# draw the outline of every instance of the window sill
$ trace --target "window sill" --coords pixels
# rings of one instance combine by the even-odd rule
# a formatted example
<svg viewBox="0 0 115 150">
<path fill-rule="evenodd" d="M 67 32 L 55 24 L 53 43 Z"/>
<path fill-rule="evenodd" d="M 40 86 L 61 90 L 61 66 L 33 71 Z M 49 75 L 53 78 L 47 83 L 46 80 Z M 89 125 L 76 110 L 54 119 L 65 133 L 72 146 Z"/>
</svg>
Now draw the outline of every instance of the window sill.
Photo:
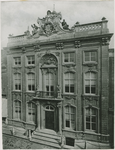
<svg viewBox="0 0 115 150">
<path fill-rule="evenodd" d="M 65 127 L 66 128 L 62 129 L 63 131 L 74 132 L 76 133 L 77 132 L 73 129 Z"/>
<path fill-rule="evenodd" d="M 35 125 L 35 123 L 31 121 L 27 121 L 29 122 L 25 122 L 28 124 Z"/>
<path fill-rule="evenodd" d="M 94 134 L 92 135 L 96 134 L 94 135 L 100 135 L 100 133 L 96 133 L 96 131 L 91 130 L 87 130 L 83 132 L 86 134 Z"/>
<path fill-rule="evenodd" d="M 61 65 L 64 66 L 71 66 L 69 65 L 75 66 L 76 64 L 71 62 L 65 63 L 65 62 Z"/>
<path fill-rule="evenodd" d="M 31 67 L 35 67 L 35 63 L 34 65 L 27 65 L 24 67 L 28 68 Z"/>
<path fill-rule="evenodd" d="M 63 93 L 62 95 L 67 96 L 71 95 L 69 96 L 73 95 L 71 96 L 77 96 L 77 94 L 71 93 Z"/>
<path fill-rule="evenodd" d="M 93 66 L 99 64 L 96 62 L 91 61 L 93 62 L 84 62 L 83 65 Z"/>
<path fill-rule="evenodd" d="M 19 93 L 23 91 L 19 90 L 14 90 L 11 92 L 19 92 Z"/>
<path fill-rule="evenodd" d="M 99 97 L 99 95 L 93 94 L 82 94 L 82 96 L 88 96 Z"/>
<path fill-rule="evenodd" d="M 26 93 L 35 93 L 35 91 L 26 91 Z"/>
<path fill-rule="evenodd" d="M 18 68 L 16 67 L 21 68 L 21 65 L 15 65 L 11 68 Z"/>
</svg>

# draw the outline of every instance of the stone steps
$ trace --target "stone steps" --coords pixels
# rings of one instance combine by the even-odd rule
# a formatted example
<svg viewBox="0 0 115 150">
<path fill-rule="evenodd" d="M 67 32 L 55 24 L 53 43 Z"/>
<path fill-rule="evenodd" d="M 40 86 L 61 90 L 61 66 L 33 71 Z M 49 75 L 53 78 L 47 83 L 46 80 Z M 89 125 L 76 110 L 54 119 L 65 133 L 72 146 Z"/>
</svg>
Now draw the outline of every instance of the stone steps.
<svg viewBox="0 0 115 150">
<path fill-rule="evenodd" d="M 33 134 L 32 138 L 40 140 L 48 141 L 49 142 L 58 143 L 58 141 L 54 139 L 42 136 L 34 135 Z"/>
<path fill-rule="evenodd" d="M 34 131 L 34 133 L 32 134 L 36 135 L 46 137 L 53 139 L 60 140 L 61 136 L 60 138 L 58 135 L 55 135 L 43 132 L 42 131 L 38 132 Z"/>
<path fill-rule="evenodd" d="M 45 145 L 50 146 L 54 148 L 56 148 L 60 149 L 62 147 L 58 144 L 56 144 L 54 143 L 41 140 L 35 139 L 32 138 L 31 141 L 34 142 Z"/>
<path fill-rule="evenodd" d="M 50 146 L 54 148 L 61 148 L 60 144 L 59 146 L 59 141 L 61 141 L 61 137 L 57 135 L 58 134 L 54 131 L 50 130 L 47 130 L 43 129 L 45 130 L 41 130 L 39 131 L 37 130 L 33 132 L 31 141 L 39 143 L 45 145 Z"/>
</svg>

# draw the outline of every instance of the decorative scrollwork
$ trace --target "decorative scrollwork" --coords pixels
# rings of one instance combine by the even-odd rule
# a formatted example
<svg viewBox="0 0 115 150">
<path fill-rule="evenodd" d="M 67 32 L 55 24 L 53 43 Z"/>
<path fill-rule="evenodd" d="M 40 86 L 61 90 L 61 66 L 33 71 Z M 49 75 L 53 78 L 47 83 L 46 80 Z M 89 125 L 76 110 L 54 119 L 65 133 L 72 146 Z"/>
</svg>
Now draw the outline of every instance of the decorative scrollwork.
<svg viewBox="0 0 115 150">
<path fill-rule="evenodd" d="M 22 47 L 22 53 L 25 53 L 26 52 L 26 48 L 24 47 Z"/>
<path fill-rule="evenodd" d="M 64 48 L 63 43 L 56 43 L 56 49 L 58 50 L 62 50 Z"/>
<path fill-rule="evenodd" d="M 42 65 L 41 68 L 44 64 L 48 65 L 51 65 L 52 64 L 56 66 L 57 66 L 57 60 L 55 56 L 51 54 L 47 54 L 43 56 L 41 60 Z"/>
<path fill-rule="evenodd" d="M 37 52 L 38 51 L 39 53 L 40 49 L 40 45 L 35 45 L 34 47 L 34 51 Z"/>
<path fill-rule="evenodd" d="M 106 38 L 102 38 L 102 45 L 109 45 L 109 40 L 106 36 Z"/>
<path fill-rule="evenodd" d="M 81 46 L 80 41 L 75 41 L 75 48 L 80 48 Z"/>
</svg>

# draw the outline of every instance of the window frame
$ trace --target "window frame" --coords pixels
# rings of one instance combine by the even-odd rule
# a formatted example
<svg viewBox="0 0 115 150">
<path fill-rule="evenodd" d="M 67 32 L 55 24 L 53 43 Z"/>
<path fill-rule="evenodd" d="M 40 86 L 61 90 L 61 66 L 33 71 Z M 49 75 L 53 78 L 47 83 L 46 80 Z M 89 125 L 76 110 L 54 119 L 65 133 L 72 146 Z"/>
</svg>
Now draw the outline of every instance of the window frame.
<svg viewBox="0 0 115 150">
<path fill-rule="evenodd" d="M 70 82 L 71 78 L 70 80 L 70 74 L 73 74 L 74 76 L 73 80 L 75 81 L 75 72 L 69 71 L 69 72 L 65 72 L 64 75 L 64 79 L 63 77 L 64 81 L 64 82 L 63 86 L 64 84 L 63 88 L 64 94 L 75 94 L 75 82 L 74 85 L 74 92 L 70 92 Z M 68 74 L 69 73 L 69 80 L 68 78 L 69 84 L 69 92 L 66 92 L 65 89 L 65 75 Z M 67 79 L 66 78 L 66 80 L 67 80 Z"/>
<path fill-rule="evenodd" d="M 91 49 L 89 50 L 83 50 L 83 64 L 97 64 L 98 62 L 98 53 L 97 49 Z M 88 52 L 90 53 L 90 56 L 91 56 L 91 52 L 95 52 L 96 54 L 96 56 L 95 61 L 91 61 L 91 57 L 90 58 L 90 60 L 89 61 L 85 61 L 85 53 Z"/>
<path fill-rule="evenodd" d="M 45 74 L 45 90 L 44 88 L 45 92 L 49 92 L 47 96 L 48 97 L 53 97 L 53 95 L 51 95 L 51 92 L 54 94 L 55 92 L 55 77 L 54 73 L 50 72 L 46 72 Z M 51 80 L 50 79 L 49 74 L 52 74 L 53 78 L 53 85 L 52 85 L 51 84 Z M 46 84 L 47 82 L 46 83 L 47 77 L 46 79 L 47 75 L 48 73 L 48 81 L 50 84 L 48 85 Z M 49 91 L 46 90 L 46 86 L 48 86 L 49 87 Z M 51 90 L 51 86 L 54 86 L 53 87 L 53 91 L 51 91 Z"/>
<path fill-rule="evenodd" d="M 77 109 L 76 111 L 76 106 L 69 104 L 68 104 L 64 106 L 64 128 L 67 129 L 76 131 L 74 130 L 76 130 L 76 126 L 77 122 L 75 121 L 77 121 L 76 117 Z M 66 127 L 66 114 L 69 114 L 70 118 L 69 117 L 70 127 Z M 71 118 L 72 114 L 75 114 L 74 115 L 74 120 L 75 118 L 74 123 L 74 129 L 72 127 L 72 122 Z M 66 107 L 69 107 L 69 112 L 66 112 Z M 74 113 L 73 113 L 72 113 L 72 109 L 71 108 L 75 109 L 74 110 Z"/>
<path fill-rule="evenodd" d="M 16 120 L 21 120 L 22 108 L 22 104 L 21 100 L 17 100 L 19 99 L 13 101 L 13 119 Z M 15 116 L 17 115 L 15 114 L 16 112 L 15 113 L 16 108 L 15 102 L 19 102 L 20 104 L 21 105 L 17 107 L 20 108 L 21 113 L 20 111 L 20 118 L 19 115 L 19 111 L 18 113 L 18 117 L 16 118 Z"/>
<path fill-rule="evenodd" d="M 26 118 L 28 119 L 26 119 L 28 123 L 36 124 L 36 120 L 37 112 L 37 108 L 36 103 L 32 102 L 27 102 L 26 104 L 27 108 L 27 111 L 26 116 L 27 114 Z M 30 115 L 31 119 L 30 121 L 29 119 L 29 110 L 30 110 L 28 105 L 31 104 L 31 116 Z M 33 118 L 32 112 L 34 112 L 32 110 L 34 110 L 35 115 L 34 116 L 36 118 Z M 36 106 L 34 107 L 36 108 L 32 108 L 32 105 Z"/>
<path fill-rule="evenodd" d="M 75 55 L 75 51 L 70 51 L 68 52 L 63 52 L 63 62 L 65 64 L 75 64 L 75 57 L 76 59 Z M 74 57 L 74 61 L 70 61 L 70 57 L 71 59 L 70 54 L 73 53 L 74 55 L 73 59 Z M 68 57 L 67 57 L 69 61 L 67 62 L 64 61 L 65 59 L 65 54 L 68 54 Z"/>
<path fill-rule="evenodd" d="M 36 88 L 35 90 L 36 85 L 35 87 L 36 81 L 36 79 L 35 81 L 36 77 L 34 72 L 28 72 L 26 75 L 26 91 L 29 92 L 33 92 L 31 93 L 35 92 Z M 34 90 L 29 90 L 28 87 L 28 75 L 30 74 L 34 74 Z M 31 82 L 32 83 L 32 78 L 31 77 Z M 32 85 L 33 84 L 31 84 L 31 87 L 32 89 Z"/>
<path fill-rule="evenodd" d="M 35 66 L 35 55 L 34 54 L 32 55 L 33 54 L 25 56 L 26 58 L 26 66 Z M 34 64 L 28 64 L 28 57 L 34 57 Z M 32 62 L 32 59 L 31 60 Z"/>
<path fill-rule="evenodd" d="M 16 72 L 14 73 L 13 74 L 13 91 L 21 91 L 22 89 L 22 76 L 20 72 Z M 15 89 L 15 75 L 18 74 L 20 75 L 20 89 Z"/>
<path fill-rule="evenodd" d="M 87 132 L 91 132 L 95 133 L 99 131 L 99 108 L 92 106 L 85 106 L 84 111 L 84 130 Z M 93 121 L 92 123 L 91 120 L 92 116 L 93 116 L 95 115 L 90 115 L 90 122 L 89 122 L 91 126 L 91 128 L 89 129 L 86 128 L 86 115 L 87 117 L 86 113 L 86 109 L 88 109 L 89 107 L 90 110 L 93 109 L 96 111 L 96 116 L 95 114 L 96 119 L 95 126 L 96 124 L 96 129 L 94 130 L 92 130 L 92 125 Z"/>
<path fill-rule="evenodd" d="M 17 67 L 21 67 L 22 63 L 21 56 L 14 56 L 13 59 L 13 66 Z M 15 60 L 16 58 L 20 58 L 20 64 L 15 64 Z"/>
<path fill-rule="evenodd" d="M 97 91 L 98 87 L 97 83 L 98 81 L 98 75 L 96 71 L 88 71 L 84 73 L 84 81 L 83 79 L 84 83 L 84 95 L 97 95 Z M 86 79 L 85 77 L 86 73 L 90 73 L 90 77 L 91 77 L 91 73 L 94 73 L 96 77 L 95 79 L 95 89 L 95 93 L 91 93 L 91 80 L 93 79 L 94 80 L 93 78 L 92 78 Z M 86 85 L 85 82 L 87 80 L 89 80 L 90 84 L 90 88 L 89 86 L 90 90 L 90 93 L 86 93 L 85 86 Z"/>
</svg>

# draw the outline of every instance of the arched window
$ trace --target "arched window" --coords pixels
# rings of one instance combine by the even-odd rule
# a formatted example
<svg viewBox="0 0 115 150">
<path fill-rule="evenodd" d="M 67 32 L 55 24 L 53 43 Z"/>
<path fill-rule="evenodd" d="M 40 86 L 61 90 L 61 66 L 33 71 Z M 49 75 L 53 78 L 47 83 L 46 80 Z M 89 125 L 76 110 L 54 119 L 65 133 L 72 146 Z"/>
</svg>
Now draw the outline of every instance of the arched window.
<svg viewBox="0 0 115 150">
<path fill-rule="evenodd" d="M 50 105 L 47 105 L 45 108 L 45 110 L 50 111 L 54 111 L 54 107 Z"/>
<path fill-rule="evenodd" d="M 36 105 L 33 103 L 28 103 L 28 122 L 32 122 L 35 123 L 36 115 Z"/>
<path fill-rule="evenodd" d="M 76 108 L 72 106 L 68 106 L 70 105 L 66 106 L 65 107 L 65 127 L 75 130 L 75 125 L 76 123 L 75 124 L 76 120 L 75 118 L 76 114 Z"/>
<path fill-rule="evenodd" d="M 85 126 L 86 130 L 96 131 L 97 129 L 97 109 L 92 107 L 87 107 L 85 110 Z"/>
<path fill-rule="evenodd" d="M 85 94 L 96 94 L 96 73 L 92 72 L 88 72 L 86 73 L 85 74 L 85 79 L 84 83 L 85 85 Z"/>
<path fill-rule="evenodd" d="M 65 93 L 74 93 L 74 88 L 75 78 L 74 80 L 75 76 L 74 78 L 74 73 L 68 72 L 70 73 L 65 73 L 65 78 L 64 76 L 65 82 L 64 80 L 65 86 Z"/>
<path fill-rule="evenodd" d="M 20 120 L 21 118 L 21 102 L 19 100 L 15 100 L 14 103 L 14 119 L 16 119 Z"/>
<path fill-rule="evenodd" d="M 54 74 L 50 73 L 47 73 L 46 76 L 46 83 L 45 81 L 46 85 L 46 92 L 47 96 L 53 96 L 54 94 Z"/>
<path fill-rule="evenodd" d="M 35 74 L 33 73 L 28 73 L 27 76 L 27 90 L 30 91 L 34 91 L 35 89 Z"/>
<path fill-rule="evenodd" d="M 21 90 L 21 74 L 19 73 L 15 73 L 14 76 L 14 90 Z"/>
</svg>

